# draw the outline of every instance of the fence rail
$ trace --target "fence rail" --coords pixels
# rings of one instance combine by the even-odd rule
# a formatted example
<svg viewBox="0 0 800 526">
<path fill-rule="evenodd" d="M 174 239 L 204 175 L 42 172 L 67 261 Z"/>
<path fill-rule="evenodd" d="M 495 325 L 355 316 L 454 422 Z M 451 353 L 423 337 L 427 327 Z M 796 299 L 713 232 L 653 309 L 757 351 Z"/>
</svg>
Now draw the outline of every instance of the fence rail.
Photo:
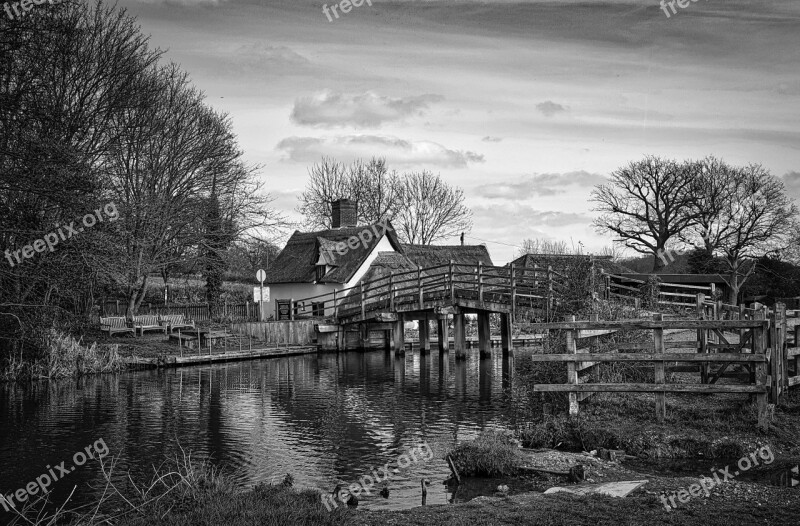
<svg viewBox="0 0 800 526">
<path fill-rule="evenodd" d="M 208 321 L 214 318 L 224 318 L 239 321 L 259 321 L 258 303 L 248 302 L 239 304 L 221 304 L 217 312 L 213 312 L 208 303 L 203 303 L 183 305 L 148 304 L 142 304 L 137 311 L 137 315 L 156 315 L 183 314 L 186 318 L 196 321 Z M 100 315 L 104 317 L 113 316 L 126 316 L 127 303 L 118 301 L 105 301 L 99 305 Z"/>
<path fill-rule="evenodd" d="M 767 403 L 769 397 L 775 402 L 781 394 L 781 386 L 789 386 L 782 369 L 783 345 L 778 332 L 770 338 L 769 331 L 779 326 L 783 319 L 778 308 L 770 319 L 764 310 L 753 309 L 753 319 L 726 320 L 706 319 L 664 320 L 663 314 L 655 314 L 651 320 L 591 321 L 576 321 L 573 316 L 562 322 L 533 325 L 535 329 L 546 331 L 561 330 L 565 332 L 566 354 L 535 354 L 531 360 L 538 362 L 564 362 L 567 367 L 567 384 L 538 384 L 533 387 L 536 392 L 568 392 L 570 415 L 579 413 L 579 404 L 588 394 L 626 392 L 654 394 L 657 419 L 662 422 L 666 415 L 666 393 L 694 393 L 699 394 L 744 393 L 756 396 L 758 411 L 758 426 L 767 426 Z M 654 368 L 654 383 L 586 383 L 579 373 L 588 368 L 614 362 L 633 362 L 650 363 Z M 642 329 L 652 330 L 652 342 L 633 345 L 619 345 L 615 352 L 594 353 L 577 347 L 577 340 L 588 335 L 600 335 L 603 331 Z M 679 363 L 700 364 L 701 376 L 699 384 L 666 384 L 666 365 Z M 743 364 L 750 368 L 749 383 L 744 385 L 720 385 L 715 383 L 731 364 Z M 695 329 L 697 341 L 665 342 L 664 331 L 673 329 Z M 735 344 L 727 342 L 725 331 L 738 331 L 741 340 Z M 696 348 L 686 353 L 666 352 L 667 348 Z M 710 346 L 707 339 L 710 333 L 718 337 L 721 343 Z M 708 367 L 712 364 L 721 366 L 715 375 L 709 375 Z M 650 352 L 634 353 L 619 351 L 642 349 Z M 701 294 L 696 301 L 705 310 Z M 724 350 L 735 352 L 713 352 Z M 792 356 L 800 356 L 799 351 Z"/>
<path fill-rule="evenodd" d="M 487 302 L 506 305 L 514 315 L 518 307 L 541 308 L 548 320 L 561 300 L 559 290 L 566 286 L 564 276 L 549 267 L 499 267 L 480 264 L 476 266 L 461 265 L 452 261 L 448 264 L 395 273 L 369 281 L 363 281 L 352 287 L 293 301 L 289 310 L 291 319 L 330 317 L 342 318 L 359 317 L 366 320 L 368 313 L 384 310 L 422 309 L 426 304 L 439 301 L 475 301 L 481 303 Z"/>
<path fill-rule="evenodd" d="M 694 306 L 696 293 L 702 293 L 707 297 L 714 297 L 716 288 L 714 283 L 704 286 L 661 282 L 659 286 L 658 296 L 655 302 L 660 305 L 667 305 L 690 308 Z M 613 297 L 632 300 L 638 304 L 647 282 L 642 280 L 609 273 L 601 270 L 601 278 L 604 283 L 604 298 L 609 299 Z"/>
</svg>

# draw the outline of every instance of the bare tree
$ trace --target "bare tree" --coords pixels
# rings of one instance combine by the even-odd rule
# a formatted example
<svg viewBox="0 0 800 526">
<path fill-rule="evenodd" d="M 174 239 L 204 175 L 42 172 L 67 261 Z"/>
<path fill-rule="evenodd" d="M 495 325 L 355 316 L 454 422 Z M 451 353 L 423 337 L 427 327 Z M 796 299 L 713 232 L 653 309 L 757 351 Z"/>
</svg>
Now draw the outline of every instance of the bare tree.
<svg viewBox="0 0 800 526">
<path fill-rule="evenodd" d="M 297 210 L 305 217 L 305 227 L 312 229 L 328 229 L 332 227 L 332 202 L 339 199 L 349 199 L 358 203 L 358 224 L 372 224 L 395 217 L 400 200 L 401 187 L 397 173 L 388 169 L 384 158 L 373 158 L 369 161 L 357 160 L 349 166 L 324 156 L 321 161 L 309 168 L 309 180 L 300 200 Z"/>
<path fill-rule="evenodd" d="M 692 180 L 686 166 L 673 161 L 650 156 L 612 172 L 610 183 L 597 186 L 592 193 L 592 199 L 597 205 L 595 209 L 603 214 L 594 221 L 598 233 L 611 232 L 619 236 L 618 241 L 637 252 L 654 255 L 654 273 L 665 266 L 664 257 L 657 257 L 663 254 L 668 242 L 675 238 L 696 220 L 696 210 L 691 190 Z"/>
<path fill-rule="evenodd" d="M 719 190 L 715 206 L 717 210 L 714 215 L 707 214 L 695 230 L 695 243 L 723 258 L 728 268 L 729 302 L 736 305 L 741 287 L 756 269 L 756 259 L 772 253 L 778 253 L 791 245 L 798 228 L 797 219 L 798 209 L 786 194 L 783 182 L 759 165 L 751 165 L 743 168 L 728 168 L 715 172 L 719 179 L 713 186 L 726 187 Z M 698 201 L 701 205 L 710 201 L 707 197 Z M 712 178 L 712 171 L 707 175 Z"/>
<path fill-rule="evenodd" d="M 108 195 L 103 184 L 104 161 L 123 131 L 116 126 L 116 118 L 128 109 L 136 92 L 137 80 L 156 63 L 161 53 L 147 48 L 147 38 L 140 33 L 134 19 L 123 12 L 99 3 L 64 2 L 32 15 L 13 19 L 0 16 L 0 252 L 12 252 L 108 202 Z M 19 303 L 59 304 L 63 299 L 67 308 L 91 302 L 100 269 L 105 265 L 106 248 L 114 245 L 110 223 L 94 226 L 91 233 L 63 244 L 55 251 L 0 271 L 0 297 Z"/>
<path fill-rule="evenodd" d="M 141 91 L 149 95 L 147 101 L 133 99 L 137 104 L 121 117 L 121 127 L 137 131 L 122 136 L 118 147 L 108 161 L 109 184 L 115 200 L 121 207 L 120 235 L 122 251 L 115 279 L 123 288 L 127 297 L 129 317 L 137 311 L 146 294 L 148 279 L 152 273 L 193 259 L 206 277 L 206 292 L 209 303 L 218 303 L 228 247 L 244 231 L 260 225 L 266 216 L 264 212 L 265 196 L 259 195 L 259 186 L 254 182 L 255 170 L 244 166 L 228 119 L 205 106 L 202 95 L 190 85 L 185 74 L 174 66 L 165 66 L 139 82 L 153 87 Z"/>
<path fill-rule="evenodd" d="M 402 182 L 401 205 L 394 221 L 400 239 L 406 243 L 428 245 L 436 241 L 457 235 L 470 230 L 472 225 L 472 212 L 464 203 L 465 199 L 462 189 L 449 186 L 439 176 L 427 171 L 406 174 Z"/>
<path fill-rule="evenodd" d="M 517 252 L 517 258 L 529 254 L 565 255 L 572 253 L 567 243 L 562 240 L 550 240 L 542 238 L 528 238 L 523 240 L 521 248 Z"/>
<path fill-rule="evenodd" d="M 735 196 L 735 184 L 731 184 L 737 179 L 737 168 L 732 167 L 723 161 L 712 156 L 699 161 L 686 163 L 688 175 L 691 179 L 691 192 L 693 203 L 695 219 L 690 226 L 678 235 L 684 243 L 702 248 L 710 259 L 713 255 L 714 250 L 718 245 L 720 240 L 727 235 L 730 226 L 720 222 L 720 218 L 724 210 Z"/>
</svg>

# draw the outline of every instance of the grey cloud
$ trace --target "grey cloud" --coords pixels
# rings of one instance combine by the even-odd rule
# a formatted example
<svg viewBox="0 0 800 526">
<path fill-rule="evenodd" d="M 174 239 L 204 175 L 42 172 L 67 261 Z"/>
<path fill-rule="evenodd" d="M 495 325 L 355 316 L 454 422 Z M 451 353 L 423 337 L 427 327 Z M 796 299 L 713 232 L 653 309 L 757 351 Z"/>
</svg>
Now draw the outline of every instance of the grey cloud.
<svg viewBox="0 0 800 526">
<path fill-rule="evenodd" d="M 599 174 L 581 171 L 562 173 L 545 173 L 528 176 L 517 182 L 497 182 L 477 187 L 476 191 L 486 198 L 495 199 L 507 199 L 512 200 L 525 199 L 536 196 L 552 196 L 565 193 L 568 186 L 577 186 L 589 188 L 608 181 L 605 177 Z"/>
<path fill-rule="evenodd" d="M 484 163 L 484 156 L 474 152 L 450 149 L 431 141 L 409 141 L 391 136 L 361 135 L 327 137 L 289 137 L 279 142 L 277 149 L 282 150 L 288 155 L 288 159 L 297 162 L 315 162 L 322 156 L 331 156 L 342 161 L 375 156 L 384 156 L 392 165 L 406 166 L 432 165 L 441 167 L 464 168 L 470 163 Z"/>
<path fill-rule="evenodd" d="M 537 104 L 536 107 L 541 113 L 548 117 L 550 117 L 558 113 L 566 111 L 566 108 L 560 104 L 558 104 L 548 100 L 544 102 Z"/>
<path fill-rule="evenodd" d="M 441 95 L 429 94 L 400 98 L 382 96 L 370 91 L 360 94 L 346 94 L 327 91 L 313 95 L 299 98 L 295 102 L 291 117 L 294 122 L 301 125 L 323 127 L 327 128 L 348 126 L 368 128 L 378 127 L 385 122 L 399 121 L 410 116 L 423 114 L 431 104 L 445 100 Z"/>
<path fill-rule="evenodd" d="M 800 172 L 795 171 L 791 171 L 783 175 L 781 179 L 782 179 L 785 185 L 787 194 L 791 197 L 800 200 Z"/>
</svg>

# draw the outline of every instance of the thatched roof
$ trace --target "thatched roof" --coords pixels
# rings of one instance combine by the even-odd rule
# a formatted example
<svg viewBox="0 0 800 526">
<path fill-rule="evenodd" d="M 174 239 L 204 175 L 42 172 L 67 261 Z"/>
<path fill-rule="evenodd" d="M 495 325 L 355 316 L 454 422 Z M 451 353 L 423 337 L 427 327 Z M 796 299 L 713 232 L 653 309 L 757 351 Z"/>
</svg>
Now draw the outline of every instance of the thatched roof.
<svg viewBox="0 0 800 526">
<path fill-rule="evenodd" d="M 510 262 L 517 268 L 524 267 L 531 268 L 537 266 L 545 269 L 549 266 L 558 271 L 578 262 L 590 260 L 591 256 L 582 254 L 578 255 L 544 254 L 526 254 Z M 612 261 L 612 256 L 594 256 L 595 269 L 604 269 L 608 273 L 616 274 L 630 271 L 626 268 Z"/>
<path fill-rule="evenodd" d="M 394 273 L 416 270 L 417 266 L 404 254 L 393 252 L 379 252 L 377 257 L 371 264 L 368 270 L 362 279 L 367 282 L 379 279 Z"/>
<path fill-rule="evenodd" d="M 403 244 L 403 251 L 408 258 L 416 264 L 424 268 L 429 267 L 446 264 L 453 260 L 457 265 L 468 266 L 476 266 L 480 262 L 484 265 L 493 266 L 491 258 L 487 249 L 484 245 L 415 245 Z"/>
<path fill-rule="evenodd" d="M 336 250 L 336 245 L 341 242 L 347 243 L 348 240 L 367 230 L 383 233 L 383 228 L 380 224 L 336 229 L 305 233 L 295 231 L 267 273 L 267 282 L 272 284 L 293 283 L 345 283 L 350 280 L 383 236 L 375 236 L 364 245 L 360 240 L 356 248 L 349 248 L 340 255 Z M 321 258 L 333 267 L 320 281 L 316 279 L 316 266 Z M 402 253 L 402 249 L 390 223 L 386 235 L 395 250 Z"/>
</svg>

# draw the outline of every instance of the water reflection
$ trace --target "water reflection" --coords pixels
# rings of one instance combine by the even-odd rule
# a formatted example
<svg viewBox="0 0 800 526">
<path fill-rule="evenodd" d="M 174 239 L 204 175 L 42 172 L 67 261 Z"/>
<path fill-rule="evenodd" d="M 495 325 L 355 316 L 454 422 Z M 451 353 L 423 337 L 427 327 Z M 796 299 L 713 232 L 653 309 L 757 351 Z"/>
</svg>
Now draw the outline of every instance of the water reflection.
<svg viewBox="0 0 800 526">
<path fill-rule="evenodd" d="M 425 441 L 438 452 L 457 440 L 471 439 L 482 427 L 504 425 L 513 421 L 511 400 L 501 392 L 513 383 L 513 366 L 496 351 L 493 358 L 480 360 L 476 349 L 466 361 L 455 361 L 454 354 L 431 354 L 379 352 L 314 355 L 178 369 L 139 372 L 120 375 L 0 387 L 0 411 L 4 424 L 0 429 L 0 491 L 8 493 L 24 486 L 51 466 L 69 458 L 101 437 L 119 460 L 116 476 L 121 478 L 125 469 L 148 479 L 153 467 L 176 453 L 178 443 L 201 458 L 209 458 L 226 469 L 242 488 L 292 472 L 296 485 L 330 491 L 338 479 L 348 483 Z M 428 504 L 444 504 L 448 495 L 441 482 L 450 475 L 444 460 L 413 464 L 393 477 L 388 501 L 374 494 L 360 499 L 366 507 L 397 509 L 420 504 L 422 477 L 431 481 L 427 497 Z M 98 466 L 89 462 L 53 486 L 55 502 L 61 502 L 77 484 L 76 501 L 86 500 L 92 493 L 85 483 L 99 480 Z"/>
</svg>

